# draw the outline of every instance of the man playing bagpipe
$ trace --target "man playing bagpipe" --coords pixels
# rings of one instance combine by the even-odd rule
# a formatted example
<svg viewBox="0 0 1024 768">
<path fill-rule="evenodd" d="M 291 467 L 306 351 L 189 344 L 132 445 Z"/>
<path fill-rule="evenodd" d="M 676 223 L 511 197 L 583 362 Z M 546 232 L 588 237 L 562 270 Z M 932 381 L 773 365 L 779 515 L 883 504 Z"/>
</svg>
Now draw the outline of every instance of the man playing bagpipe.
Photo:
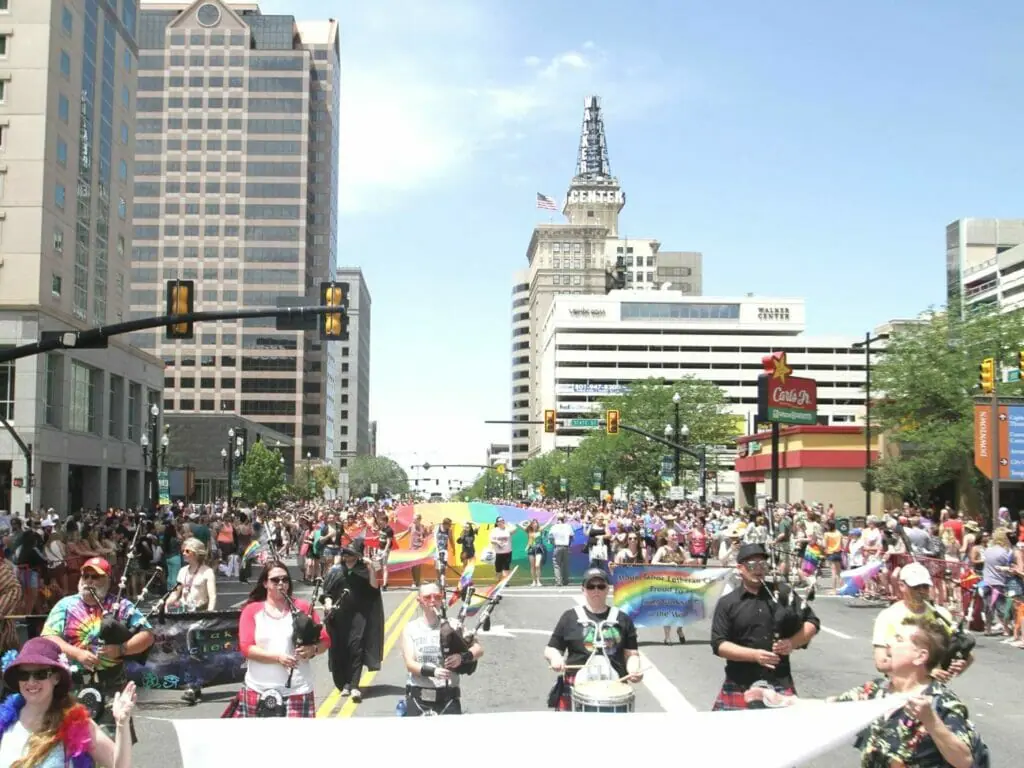
<svg viewBox="0 0 1024 768">
<path fill-rule="evenodd" d="M 102 725 L 113 726 L 108 705 L 127 682 L 124 664 L 127 658 L 145 654 L 154 643 L 155 637 L 149 622 L 131 601 L 110 593 L 112 568 L 108 560 L 94 556 L 82 565 L 77 593 L 63 598 L 51 609 L 41 634 L 53 640 L 77 668 L 72 677 L 79 700 L 91 710 L 93 718 Z"/>
<path fill-rule="evenodd" d="M 442 616 L 444 596 L 438 584 L 431 583 L 421 586 L 418 599 L 423 615 L 407 624 L 403 631 L 402 644 L 403 658 L 408 674 L 404 712 L 405 716 L 444 715 L 462 715 L 460 685 L 460 674 L 472 674 L 483 653 L 483 647 L 473 638 L 466 638 Z"/>
<path fill-rule="evenodd" d="M 807 601 L 802 599 L 787 584 L 767 585 L 765 579 L 768 563 L 766 550 L 762 544 L 744 544 L 737 554 L 738 569 L 742 585 L 721 598 L 716 605 L 711 632 L 711 648 L 716 655 L 726 659 L 726 678 L 713 706 L 713 711 L 740 710 L 750 708 L 743 694 L 753 686 L 767 686 L 786 696 L 796 695 L 788 657 L 796 649 L 806 647 L 820 629 L 820 622 Z"/>
<path fill-rule="evenodd" d="M 325 624 L 331 643 L 329 665 L 334 683 L 344 696 L 351 696 L 357 702 L 361 700 L 362 694 L 358 687 L 364 666 L 373 671 L 379 670 L 383 659 L 384 629 L 384 616 L 383 603 L 377 577 L 380 564 L 371 558 L 364 558 L 364 539 L 357 538 L 341 549 L 340 562 L 332 567 L 324 579 L 322 600 L 325 606 Z"/>
</svg>

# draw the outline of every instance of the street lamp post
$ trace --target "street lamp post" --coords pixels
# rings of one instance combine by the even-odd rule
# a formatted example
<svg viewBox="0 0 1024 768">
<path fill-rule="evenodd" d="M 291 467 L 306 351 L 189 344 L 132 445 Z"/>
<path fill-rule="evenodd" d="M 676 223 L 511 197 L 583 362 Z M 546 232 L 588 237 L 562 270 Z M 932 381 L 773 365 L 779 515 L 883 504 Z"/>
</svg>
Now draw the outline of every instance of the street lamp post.
<svg viewBox="0 0 1024 768">
<path fill-rule="evenodd" d="M 677 391 L 672 398 L 674 409 L 674 433 L 680 435 L 680 410 L 681 396 Z M 681 452 L 678 446 L 674 450 L 674 484 L 678 487 L 681 481 Z"/>
<path fill-rule="evenodd" d="M 865 440 L 864 449 L 864 459 L 865 517 L 870 517 L 872 513 L 871 495 L 873 490 L 871 475 L 872 441 L 871 426 L 871 399 L 872 395 L 871 384 L 871 347 L 872 343 L 888 339 L 888 334 L 881 334 L 873 338 L 871 333 L 867 332 L 863 341 L 852 345 L 854 349 L 863 347 L 865 354 L 865 406 L 864 429 Z"/>
<path fill-rule="evenodd" d="M 241 457 L 241 451 L 236 439 L 236 434 L 234 428 L 229 428 L 228 433 L 228 448 L 222 448 L 221 453 L 222 461 L 226 467 L 227 471 L 227 493 L 226 512 L 230 512 L 233 496 L 233 476 L 235 461 Z"/>
<path fill-rule="evenodd" d="M 166 432 L 167 427 L 165 426 L 163 435 L 158 438 L 160 409 L 154 402 L 149 411 L 150 418 L 148 424 L 149 435 L 143 434 L 140 441 L 142 447 L 144 462 L 149 464 L 150 484 L 148 490 L 148 495 L 151 508 L 155 514 L 160 507 L 159 482 L 159 473 L 161 461 L 166 459 L 166 454 L 169 444 L 169 437 Z"/>
<path fill-rule="evenodd" d="M 671 441 L 676 453 L 676 482 L 678 486 L 680 479 L 679 470 L 680 454 L 683 450 L 681 444 L 689 441 L 690 431 L 688 425 L 682 424 L 673 429 L 672 425 L 666 425 L 664 432 L 665 437 Z M 703 444 L 692 450 L 687 450 L 688 454 L 698 460 L 699 468 L 699 480 L 700 500 L 702 504 L 706 502 L 707 494 L 707 446 Z M 670 440 L 675 433 L 675 440 Z"/>
</svg>

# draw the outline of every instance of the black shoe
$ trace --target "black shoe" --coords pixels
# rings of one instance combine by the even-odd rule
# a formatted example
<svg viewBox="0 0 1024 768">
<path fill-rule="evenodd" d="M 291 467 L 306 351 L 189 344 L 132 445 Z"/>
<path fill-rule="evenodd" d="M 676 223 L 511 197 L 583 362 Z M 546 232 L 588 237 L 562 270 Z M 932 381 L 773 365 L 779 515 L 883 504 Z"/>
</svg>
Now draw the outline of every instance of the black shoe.
<svg viewBox="0 0 1024 768">
<path fill-rule="evenodd" d="M 201 693 L 198 689 L 187 688 L 182 695 L 182 701 L 186 704 L 190 706 L 196 705 L 201 697 Z"/>
</svg>

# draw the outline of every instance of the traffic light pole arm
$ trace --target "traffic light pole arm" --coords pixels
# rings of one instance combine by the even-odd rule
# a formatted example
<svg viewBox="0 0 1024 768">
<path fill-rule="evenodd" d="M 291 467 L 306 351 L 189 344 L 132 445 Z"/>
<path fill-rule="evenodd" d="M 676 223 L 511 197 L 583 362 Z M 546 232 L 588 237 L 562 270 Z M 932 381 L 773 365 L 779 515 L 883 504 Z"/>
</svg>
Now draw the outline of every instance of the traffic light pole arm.
<svg viewBox="0 0 1024 768">
<path fill-rule="evenodd" d="M 117 324 L 78 331 L 70 330 L 62 333 L 60 337 L 47 339 L 0 352 L 0 363 L 6 362 L 56 350 L 104 348 L 109 337 L 137 331 L 194 322 L 273 317 L 297 318 L 337 313 L 338 307 L 284 307 L 268 309 L 210 311 L 142 318 Z M 72 335 L 76 338 L 74 344 L 66 344 L 62 336 Z"/>
<path fill-rule="evenodd" d="M 657 442 L 675 450 L 678 450 L 688 455 L 692 458 L 699 461 L 704 461 L 706 456 L 706 452 L 700 452 L 679 444 L 674 443 L 664 438 L 635 427 L 624 424 L 620 422 L 619 429 L 635 433 Z"/>
</svg>

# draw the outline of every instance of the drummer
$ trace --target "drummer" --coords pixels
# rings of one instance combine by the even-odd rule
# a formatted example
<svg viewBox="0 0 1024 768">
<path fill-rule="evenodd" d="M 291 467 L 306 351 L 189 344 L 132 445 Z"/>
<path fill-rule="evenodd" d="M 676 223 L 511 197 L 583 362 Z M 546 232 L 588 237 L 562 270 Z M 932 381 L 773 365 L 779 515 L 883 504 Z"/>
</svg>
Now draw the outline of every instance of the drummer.
<svg viewBox="0 0 1024 768">
<path fill-rule="evenodd" d="M 582 585 L 586 603 L 564 612 L 555 627 L 543 654 L 551 670 L 561 675 L 549 706 L 558 711 L 572 711 L 572 687 L 578 677 L 590 679 L 622 679 L 635 684 L 643 680 L 636 627 L 627 614 L 607 605 L 609 583 L 607 573 L 599 568 L 591 568 L 584 573 Z M 595 640 L 599 633 L 603 641 L 603 649 L 595 647 Z"/>
</svg>

